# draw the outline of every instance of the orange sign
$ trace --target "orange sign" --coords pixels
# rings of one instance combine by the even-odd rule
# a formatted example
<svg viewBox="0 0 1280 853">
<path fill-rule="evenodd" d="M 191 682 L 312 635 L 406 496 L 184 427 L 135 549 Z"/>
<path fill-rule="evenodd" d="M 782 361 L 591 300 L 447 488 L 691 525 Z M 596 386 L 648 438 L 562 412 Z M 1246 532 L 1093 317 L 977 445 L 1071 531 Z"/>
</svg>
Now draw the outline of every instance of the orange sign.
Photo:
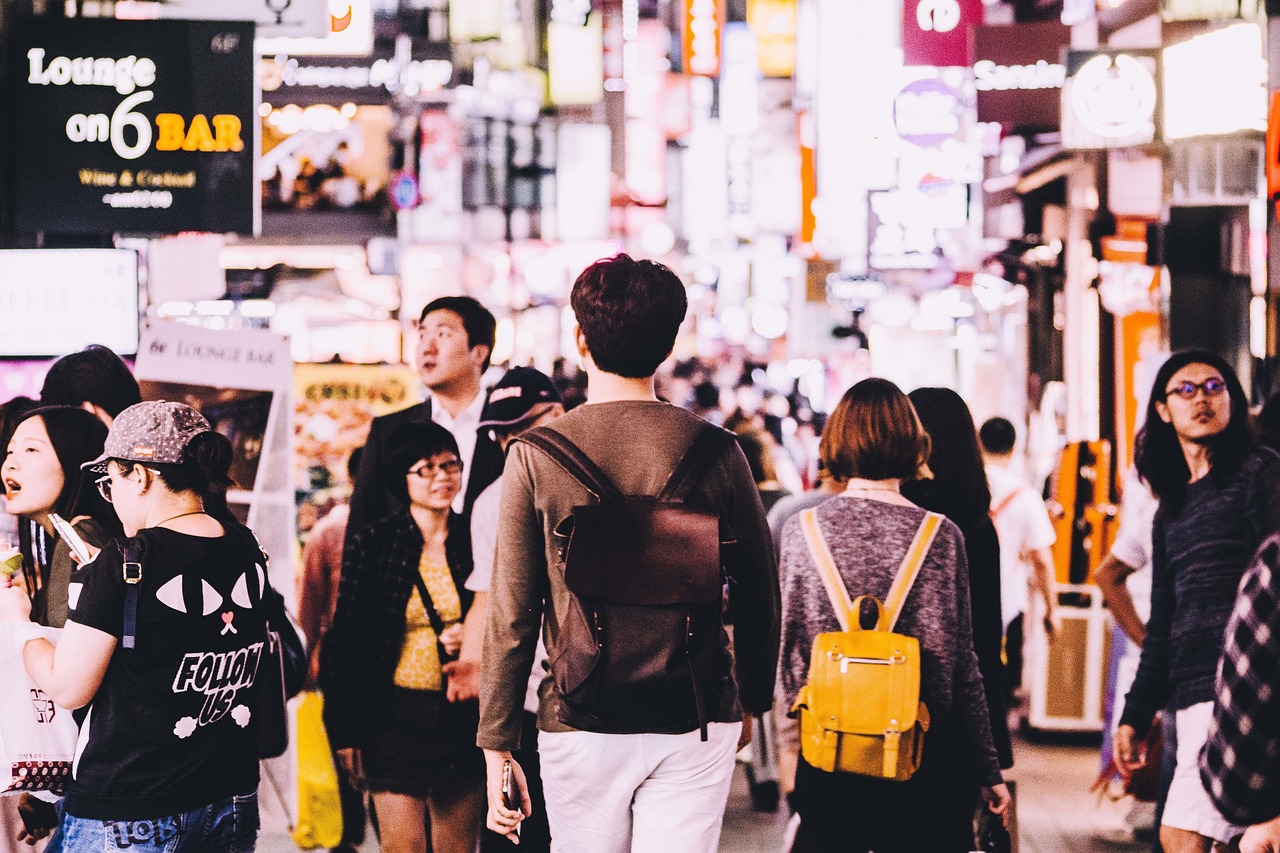
<svg viewBox="0 0 1280 853">
<path fill-rule="evenodd" d="M 683 69 L 686 74 L 695 76 L 718 77 L 720 72 L 721 50 L 721 34 L 725 19 L 724 0 L 684 0 L 683 51 Z"/>
<path fill-rule="evenodd" d="M 1266 176 L 1268 196 L 1273 198 L 1280 193 L 1280 91 L 1272 92 L 1266 135 Z"/>
</svg>

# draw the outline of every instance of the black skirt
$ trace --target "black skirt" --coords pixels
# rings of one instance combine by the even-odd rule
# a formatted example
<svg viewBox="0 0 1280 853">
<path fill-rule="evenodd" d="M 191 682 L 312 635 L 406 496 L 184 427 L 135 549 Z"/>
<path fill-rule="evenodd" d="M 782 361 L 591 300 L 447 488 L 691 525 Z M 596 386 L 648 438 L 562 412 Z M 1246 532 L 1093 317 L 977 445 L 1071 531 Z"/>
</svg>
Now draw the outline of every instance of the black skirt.
<svg viewBox="0 0 1280 853">
<path fill-rule="evenodd" d="M 415 690 L 393 687 L 380 722 L 376 724 L 362 753 L 367 789 L 372 792 L 389 792 L 425 798 L 436 786 L 454 786 L 482 781 L 485 776 L 483 754 L 476 744 L 478 721 L 478 701 L 450 703 L 442 691 Z"/>
<path fill-rule="evenodd" d="M 963 734 L 948 721 L 936 720 L 925 738 L 920 769 L 908 780 L 902 782 L 816 769 L 803 760 L 799 761 L 792 803 L 801 818 L 794 850 L 803 853 L 866 853 L 953 853 L 955 817 L 972 792 L 972 778 L 961 778 Z"/>
</svg>

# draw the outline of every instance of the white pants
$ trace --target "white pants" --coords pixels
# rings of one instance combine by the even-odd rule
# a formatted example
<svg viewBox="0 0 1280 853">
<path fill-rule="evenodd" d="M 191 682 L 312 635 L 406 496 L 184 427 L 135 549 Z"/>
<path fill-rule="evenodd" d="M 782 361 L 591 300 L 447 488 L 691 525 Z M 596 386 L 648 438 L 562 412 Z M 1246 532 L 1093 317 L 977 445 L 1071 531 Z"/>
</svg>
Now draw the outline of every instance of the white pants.
<svg viewBox="0 0 1280 853">
<path fill-rule="evenodd" d="M 554 853 L 713 853 L 717 851 L 742 723 L 710 723 L 707 743 L 701 741 L 699 731 L 678 735 L 648 734 L 607 734 L 588 732 L 540 733 L 538 748 Z"/>
<path fill-rule="evenodd" d="M 1194 832 L 1224 844 L 1243 833 L 1245 827 L 1234 826 L 1217 810 L 1203 785 L 1199 771 L 1199 755 L 1206 741 L 1213 710 L 1213 702 L 1202 702 L 1176 712 L 1177 744 L 1176 757 L 1177 763 L 1166 801 L 1162 819 L 1164 825 Z"/>
</svg>

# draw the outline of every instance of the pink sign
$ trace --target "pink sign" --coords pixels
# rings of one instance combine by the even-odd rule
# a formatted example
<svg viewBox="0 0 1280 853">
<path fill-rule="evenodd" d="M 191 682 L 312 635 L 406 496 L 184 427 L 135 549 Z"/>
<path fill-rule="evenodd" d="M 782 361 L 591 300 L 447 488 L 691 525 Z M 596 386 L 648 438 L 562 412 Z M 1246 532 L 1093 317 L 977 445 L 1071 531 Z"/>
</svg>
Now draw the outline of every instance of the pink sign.
<svg viewBox="0 0 1280 853">
<path fill-rule="evenodd" d="M 903 38 L 904 62 L 907 66 L 918 65 L 941 67 L 970 66 L 969 32 L 983 23 L 983 0 L 904 0 Z"/>
</svg>

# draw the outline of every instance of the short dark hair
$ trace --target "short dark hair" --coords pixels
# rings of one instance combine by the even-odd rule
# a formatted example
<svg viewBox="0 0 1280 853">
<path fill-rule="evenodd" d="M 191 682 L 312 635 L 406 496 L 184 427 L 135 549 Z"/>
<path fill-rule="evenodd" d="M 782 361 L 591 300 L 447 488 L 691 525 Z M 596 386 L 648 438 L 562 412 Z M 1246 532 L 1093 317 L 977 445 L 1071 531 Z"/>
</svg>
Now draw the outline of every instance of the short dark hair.
<svg viewBox="0 0 1280 853">
<path fill-rule="evenodd" d="M 1176 516 L 1181 510 L 1190 474 L 1175 428 L 1160 417 L 1156 407 L 1167 400 L 1166 388 L 1173 375 L 1190 364 L 1202 364 L 1217 370 L 1226 382 L 1231 409 L 1229 422 L 1223 431 L 1204 442 L 1212 466 L 1210 474 L 1219 483 L 1234 475 L 1255 444 L 1249 426 L 1249 402 L 1242 385 L 1235 371 L 1225 359 L 1211 352 L 1200 350 L 1175 352 L 1157 371 L 1146 411 L 1146 420 L 1135 441 L 1135 466 L 1141 478 L 1160 501 L 1162 510 Z"/>
<path fill-rule="evenodd" d="M 119 356 L 107 347 L 95 344 L 60 358 L 50 367 L 41 389 L 41 404 L 48 405 L 80 406 L 87 402 L 100 407 L 113 418 L 130 406 L 142 402 L 138 384 L 132 373 Z"/>
<path fill-rule="evenodd" d="M 1012 453 L 1016 444 L 1016 429 L 1012 422 L 1002 417 L 993 417 L 984 422 L 978 431 L 978 437 L 983 449 L 991 455 L 1002 456 Z"/>
<path fill-rule="evenodd" d="M 908 397 L 891 381 L 879 378 L 869 378 L 857 383 L 846 392 L 828 419 L 820 444 L 820 456 L 827 471 L 837 480 L 843 482 L 855 477 L 873 480 L 898 479 L 926 479 L 931 476 L 927 463 L 931 447 L 930 439 Z"/>
<path fill-rule="evenodd" d="M 359 468 L 360 460 L 363 454 L 364 448 L 362 445 L 353 449 L 348 458 L 346 468 L 348 474 L 349 482 L 354 485 Z"/>
<path fill-rule="evenodd" d="M 756 428 L 735 434 L 736 439 L 746 458 L 756 485 L 777 480 L 776 465 L 772 456 L 773 443 L 771 437 Z"/>
<path fill-rule="evenodd" d="M 460 318 L 468 338 L 468 348 L 484 345 L 488 351 L 481 369 L 487 371 L 496 343 L 496 320 L 493 314 L 474 298 L 467 296 L 445 296 L 433 300 L 424 307 L 419 318 L 420 323 L 431 313 L 443 310 L 452 312 Z"/>
<path fill-rule="evenodd" d="M 661 363 L 671 354 L 679 328 L 686 315 L 688 304 L 684 286 L 678 277 L 666 266 L 650 260 L 635 260 L 625 253 L 593 263 L 579 275 L 572 288 L 570 302 L 594 364 L 602 371 L 629 378 L 646 378 L 653 375 Z"/>
<path fill-rule="evenodd" d="M 402 503 L 408 503 L 406 473 L 417 462 L 443 452 L 448 452 L 460 457 L 457 441 L 447 429 L 435 423 L 407 423 L 392 431 L 388 440 L 382 463 L 383 480 L 388 490 Z"/>
</svg>

